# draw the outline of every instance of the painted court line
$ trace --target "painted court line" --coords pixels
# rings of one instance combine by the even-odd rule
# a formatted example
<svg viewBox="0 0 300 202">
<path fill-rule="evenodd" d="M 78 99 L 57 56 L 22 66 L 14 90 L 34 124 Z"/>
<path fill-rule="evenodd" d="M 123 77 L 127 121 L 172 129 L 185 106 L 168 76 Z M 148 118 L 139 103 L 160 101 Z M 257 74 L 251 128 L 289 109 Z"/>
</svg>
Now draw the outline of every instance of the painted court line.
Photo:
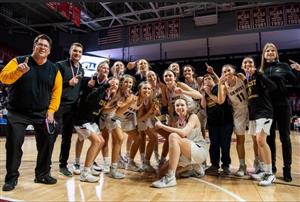
<svg viewBox="0 0 300 202">
<path fill-rule="evenodd" d="M 21 202 L 25 202 L 22 200 L 14 199 L 2 196 L 0 196 L 0 201 L 3 201 L 1 200 L 6 201 L 12 202 L 13 201 L 16 202 L 14 201 Z"/>
<path fill-rule="evenodd" d="M 208 182 L 204 180 L 195 178 L 190 178 L 195 180 L 201 182 L 213 187 L 222 191 L 234 198 L 238 201 L 243 202 L 247 201 L 234 193 L 230 191 L 215 184 Z"/>
</svg>

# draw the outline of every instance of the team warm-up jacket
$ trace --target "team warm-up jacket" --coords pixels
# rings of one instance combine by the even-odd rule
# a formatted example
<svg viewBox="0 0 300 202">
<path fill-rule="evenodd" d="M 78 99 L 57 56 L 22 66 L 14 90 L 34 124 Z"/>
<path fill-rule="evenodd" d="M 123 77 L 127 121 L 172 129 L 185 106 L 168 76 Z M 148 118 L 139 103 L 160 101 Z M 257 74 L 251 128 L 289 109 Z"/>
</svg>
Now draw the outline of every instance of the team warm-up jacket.
<svg viewBox="0 0 300 202">
<path fill-rule="evenodd" d="M 273 106 L 289 106 L 289 102 L 288 97 L 286 85 L 289 84 L 295 85 L 297 81 L 296 75 L 294 74 L 288 64 L 279 62 L 271 62 L 273 63 L 268 63 L 266 64 L 266 68 L 264 70 L 264 74 L 269 78 L 276 83 L 277 89 L 277 90 L 270 93 L 271 98 Z"/>
<path fill-rule="evenodd" d="M 8 109 L 14 111 L 22 113 L 43 112 L 49 111 L 50 112 L 54 112 L 58 110 L 60 103 L 61 96 L 62 92 L 62 78 L 57 66 L 48 60 L 42 65 L 38 65 L 30 55 L 13 58 L 4 68 L 0 74 L 0 81 L 5 84 L 10 84 L 9 90 L 9 94 Z M 17 68 L 19 64 L 24 62 L 26 57 L 29 57 L 28 65 L 31 69 L 29 71 L 23 74 L 23 72 L 18 70 Z"/>
</svg>

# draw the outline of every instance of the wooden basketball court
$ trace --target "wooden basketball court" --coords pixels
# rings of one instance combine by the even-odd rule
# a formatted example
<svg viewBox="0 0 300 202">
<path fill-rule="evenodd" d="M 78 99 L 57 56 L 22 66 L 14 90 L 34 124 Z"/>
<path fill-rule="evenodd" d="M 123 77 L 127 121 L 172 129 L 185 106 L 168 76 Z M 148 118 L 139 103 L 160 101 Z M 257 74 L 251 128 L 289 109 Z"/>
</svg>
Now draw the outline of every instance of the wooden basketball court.
<svg viewBox="0 0 300 202">
<path fill-rule="evenodd" d="M 257 182 L 250 180 L 249 177 L 239 178 L 233 176 L 227 177 L 209 176 L 207 175 L 200 179 L 195 178 L 177 179 L 177 186 L 172 188 L 158 189 L 150 187 L 151 183 L 156 180 L 156 176 L 151 176 L 141 173 L 126 171 L 126 178 L 122 180 L 113 179 L 101 173 L 99 183 L 92 183 L 80 182 L 79 176 L 74 176 L 69 178 L 58 174 L 58 159 L 60 148 L 61 137 L 59 136 L 56 143 L 53 156 L 52 176 L 58 179 L 57 185 L 49 185 L 37 184 L 33 182 L 36 157 L 36 153 L 35 140 L 34 136 L 26 137 L 23 147 L 23 156 L 20 171 L 21 175 L 17 186 L 15 190 L 8 192 L 1 191 L 0 201 L 4 200 L 13 201 L 19 200 L 30 201 L 299 201 L 300 199 L 300 133 L 292 132 L 291 136 L 293 148 L 293 157 L 292 174 L 293 180 L 290 184 L 281 180 L 282 174 L 281 144 L 278 136 L 277 141 L 277 166 L 278 170 L 276 183 L 268 187 L 261 187 L 257 185 Z M 5 138 L 0 138 L 0 153 L 1 188 L 4 182 L 6 154 L 5 145 Z M 246 162 L 248 166 L 248 172 L 252 171 L 253 158 L 252 141 L 250 137 L 246 137 Z M 238 160 L 234 140 L 231 147 L 231 154 L 232 160 L 231 169 L 232 173 L 238 169 Z M 78 135 L 74 134 L 72 141 L 72 147 L 70 152 L 69 167 L 73 163 L 75 154 L 75 141 Z M 89 143 L 86 141 L 84 147 L 83 153 L 81 161 L 83 163 L 87 148 Z M 97 160 L 100 164 L 102 161 L 101 153 Z"/>
</svg>

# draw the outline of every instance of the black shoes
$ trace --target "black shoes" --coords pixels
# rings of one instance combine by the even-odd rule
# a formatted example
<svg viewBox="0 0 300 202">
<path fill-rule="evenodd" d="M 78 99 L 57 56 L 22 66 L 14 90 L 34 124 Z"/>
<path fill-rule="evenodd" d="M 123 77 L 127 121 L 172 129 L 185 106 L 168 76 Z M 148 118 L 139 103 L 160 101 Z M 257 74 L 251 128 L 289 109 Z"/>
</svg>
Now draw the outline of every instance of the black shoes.
<svg viewBox="0 0 300 202">
<path fill-rule="evenodd" d="M 69 177 L 73 176 L 72 175 L 72 174 L 68 169 L 67 167 L 60 167 L 59 169 L 59 173 L 62 175 Z"/>
<path fill-rule="evenodd" d="M 3 191 L 10 191 L 16 188 L 14 187 L 16 186 L 18 181 L 16 180 L 8 182 L 7 183 L 6 181 L 2 188 Z"/>
<path fill-rule="evenodd" d="M 289 167 L 284 167 L 283 170 L 283 180 L 286 182 L 291 182 L 292 181 L 291 172 L 291 168 Z"/>
<path fill-rule="evenodd" d="M 39 178 L 35 178 L 34 181 L 36 183 L 51 184 L 56 184 L 57 182 L 57 180 L 51 176 L 50 175 L 43 177 Z"/>
</svg>

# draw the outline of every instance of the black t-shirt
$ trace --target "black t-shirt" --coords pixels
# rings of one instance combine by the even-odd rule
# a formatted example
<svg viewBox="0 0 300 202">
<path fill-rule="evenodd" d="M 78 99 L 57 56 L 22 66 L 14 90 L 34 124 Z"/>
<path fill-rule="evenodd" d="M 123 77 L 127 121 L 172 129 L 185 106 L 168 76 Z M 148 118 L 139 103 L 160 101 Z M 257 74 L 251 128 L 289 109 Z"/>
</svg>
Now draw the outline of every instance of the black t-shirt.
<svg viewBox="0 0 300 202">
<path fill-rule="evenodd" d="M 233 122 L 233 115 L 232 108 L 229 104 L 227 98 L 226 99 L 224 103 L 220 105 L 216 103 L 206 94 L 205 96 L 207 104 L 206 106 L 207 112 L 207 124 L 210 126 L 219 126 L 227 124 L 232 124 Z M 217 96 L 218 92 L 218 85 L 216 85 L 211 89 L 212 94 Z"/>
<path fill-rule="evenodd" d="M 261 118 L 272 118 L 273 116 L 273 108 L 271 100 L 269 93 L 271 91 L 275 91 L 276 87 L 275 83 L 262 74 L 260 73 L 254 73 L 249 79 L 246 86 L 248 97 L 249 115 L 249 119 L 251 120 L 255 120 Z"/>
</svg>

